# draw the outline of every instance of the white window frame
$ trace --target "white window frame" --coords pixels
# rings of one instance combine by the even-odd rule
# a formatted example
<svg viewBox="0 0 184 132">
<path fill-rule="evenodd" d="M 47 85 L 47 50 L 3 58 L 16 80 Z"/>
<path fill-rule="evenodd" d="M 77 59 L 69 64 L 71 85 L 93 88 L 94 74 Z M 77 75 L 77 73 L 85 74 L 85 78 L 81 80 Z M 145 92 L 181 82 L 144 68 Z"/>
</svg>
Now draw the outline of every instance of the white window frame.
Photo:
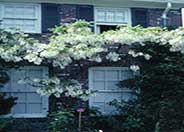
<svg viewBox="0 0 184 132">
<path fill-rule="evenodd" d="M 34 31 L 24 31 L 22 32 L 29 33 L 41 33 L 41 14 L 42 16 L 41 11 L 41 4 L 29 3 L 14 3 L 4 2 L 0 2 L 0 12 L 1 10 L 0 15 L 0 20 L 2 20 L 2 24 L 3 24 L 4 12 L 4 6 L 9 5 L 18 6 L 16 5 L 27 6 L 32 6 L 36 7 L 36 17 L 34 18 L 22 18 L 24 17 L 20 18 L 17 18 L 15 17 L 9 19 L 17 19 L 17 20 L 21 19 L 30 20 L 28 19 L 32 20 L 36 20 L 36 30 Z M 3 27 L 2 25 L 1 27 Z"/>
<path fill-rule="evenodd" d="M 184 28 L 184 8 L 182 8 L 182 25 Z"/>
<path fill-rule="evenodd" d="M 104 71 L 108 70 L 112 70 L 125 71 L 130 71 L 130 68 L 126 67 L 92 67 L 88 69 L 88 84 L 90 91 L 95 91 L 95 92 L 97 91 L 98 93 L 102 92 L 103 93 L 107 92 L 110 93 L 108 92 L 115 93 L 123 93 L 123 92 L 127 93 L 131 92 L 132 93 L 133 91 L 129 89 L 126 88 L 119 90 L 94 90 L 93 85 L 93 71 L 96 70 L 104 70 Z M 93 108 L 92 96 L 91 98 L 90 96 L 89 101 L 89 107 L 92 108 Z M 138 74 L 139 73 L 133 72 L 132 71 L 133 75 L 133 76 Z M 101 113 L 105 115 L 107 114 L 105 113 Z M 121 79 L 118 81 L 122 81 Z M 119 76 L 121 76 L 120 74 Z M 105 81 L 107 81 L 106 79 Z"/>
<path fill-rule="evenodd" d="M 113 8 L 109 7 L 95 7 L 94 10 L 94 19 L 95 23 L 94 21 L 95 29 L 94 27 L 95 33 L 100 33 L 100 25 L 107 25 L 111 26 L 126 25 L 132 25 L 132 22 L 131 15 L 132 17 L 131 10 L 130 8 L 117 8 L 111 7 Z M 97 20 L 98 10 L 102 10 L 106 11 L 111 10 L 116 11 L 121 10 L 119 11 L 125 10 L 126 15 L 125 16 L 125 17 L 128 16 L 126 17 L 128 18 L 124 18 L 128 21 L 124 23 L 118 22 L 101 22 Z"/>
<path fill-rule="evenodd" d="M 11 117 L 16 118 L 46 118 L 48 114 L 49 106 L 49 97 L 45 96 L 42 96 L 42 113 L 35 113 L 19 114 L 14 114 L 12 113 L 4 115 L 1 115 L 0 118 L 7 118 Z M 27 66 L 19 68 L 19 70 L 23 69 L 23 70 L 31 68 L 32 69 L 37 69 L 38 71 L 38 67 L 40 69 L 44 69 L 45 72 L 42 74 L 43 79 L 44 78 L 48 78 L 48 67 L 42 66 Z M 3 91 L 3 92 L 7 93 L 4 91 Z M 9 91 L 8 92 L 9 94 Z M 11 94 L 11 91 L 10 92 Z"/>
</svg>

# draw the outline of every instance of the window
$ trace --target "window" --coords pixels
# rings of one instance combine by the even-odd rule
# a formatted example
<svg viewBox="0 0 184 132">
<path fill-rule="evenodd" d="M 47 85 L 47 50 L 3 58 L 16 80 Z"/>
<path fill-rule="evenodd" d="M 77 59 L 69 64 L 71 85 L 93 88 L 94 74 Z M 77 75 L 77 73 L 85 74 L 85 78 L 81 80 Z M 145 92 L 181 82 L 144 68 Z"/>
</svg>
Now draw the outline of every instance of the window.
<svg viewBox="0 0 184 132">
<path fill-rule="evenodd" d="M 104 31 L 103 29 L 105 28 L 102 28 L 106 25 L 107 28 L 106 29 L 110 26 L 110 27 L 119 25 L 126 24 L 131 25 L 131 10 L 128 8 L 104 8 L 99 7 L 95 8 L 95 29 L 97 33 L 100 33 Z"/>
<path fill-rule="evenodd" d="M 18 80 L 24 79 L 28 77 L 35 78 L 46 78 L 48 73 L 47 74 L 48 70 L 46 67 L 33 67 L 30 66 L 26 67 L 18 69 L 11 69 L 8 73 L 10 77 L 10 81 L 1 89 L 1 92 L 5 92 L 7 95 L 17 97 L 19 98 L 16 100 L 16 104 L 12 109 L 11 113 L 8 115 L 6 116 L 11 116 L 19 118 L 26 117 L 36 118 L 45 117 L 47 116 L 48 106 L 48 98 L 40 95 L 36 93 L 37 88 L 27 84 L 17 83 L 20 81 Z"/>
<path fill-rule="evenodd" d="M 2 24 L 1 27 L 6 29 L 13 28 L 19 29 L 27 33 L 40 33 L 41 31 L 41 8 L 39 4 L 32 4 L 14 3 L 0 3 L 0 19 Z"/>
<path fill-rule="evenodd" d="M 97 33 L 101 33 L 111 30 L 115 30 L 119 28 L 115 25 L 98 25 L 97 28 Z"/>
<path fill-rule="evenodd" d="M 89 103 L 90 107 L 97 107 L 102 113 L 103 114 L 114 114 L 117 112 L 115 108 L 107 104 L 111 101 L 115 99 L 119 100 L 119 101 L 123 100 L 127 101 L 132 98 L 132 90 L 130 90 L 125 88 L 123 89 L 118 87 L 117 85 L 119 82 L 120 81 L 127 79 L 133 76 L 133 72 L 128 69 L 130 68 L 120 67 L 95 67 L 89 69 L 89 88 L 93 91 L 95 92 L 95 96 L 90 97 Z"/>
</svg>

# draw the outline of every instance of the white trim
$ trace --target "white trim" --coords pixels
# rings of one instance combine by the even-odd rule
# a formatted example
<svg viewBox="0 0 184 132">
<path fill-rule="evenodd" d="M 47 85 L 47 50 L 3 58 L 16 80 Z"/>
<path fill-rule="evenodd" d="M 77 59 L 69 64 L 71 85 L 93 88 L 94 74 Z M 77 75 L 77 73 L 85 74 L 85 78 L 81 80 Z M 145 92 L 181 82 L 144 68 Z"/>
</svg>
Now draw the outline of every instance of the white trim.
<svg viewBox="0 0 184 132">
<path fill-rule="evenodd" d="M 94 27 L 95 25 L 94 29 L 95 33 L 100 33 L 100 25 L 107 25 L 111 26 L 110 25 L 114 26 L 125 25 L 132 25 L 132 18 L 131 9 L 129 8 L 122 8 L 106 7 L 100 7 L 96 6 L 95 8 L 94 6 Z M 115 22 L 101 21 L 97 20 L 98 10 L 104 10 L 105 12 L 110 11 L 116 12 L 120 11 L 124 11 L 125 13 L 125 21 L 123 22 L 113 21 Z"/>
<path fill-rule="evenodd" d="M 46 118 L 47 116 L 47 114 L 41 114 L 43 113 L 39 114 L 41 113 L 35 114 L 36 113 L 32 114 L 13 114 L 1 115 L 0 118 L 11 118 L 9 117 L 18 118 Z"/>
<path fill-rule="evenodd" d="M 23 20 L 21 19 L 28 20 L 35 20 L 36 22 L 35 26 L 35 30 L 33 31 L 25 31 L 23 32 L 30 33 L 41 33 L 41 4 L 31 3 L 17 3 L 13 2 L 15 3 L 5 2 L 0 2 L 0 7 L 2 7 L 2 13 L 1 11 L 2 15 L 1 15 L 2 17 L 0 19 L 12 19 Z M 36 14 L 35 18 L 31 18 L 27 17 L 28 18 L 20 17 L 22 18 L 13 17 L 9 18 L 11 17 L 5 17 L 4 14 L 4 8 L 5 6 L 9 6 L 10 5 L 17 6 L 21 5 L 22 6 L 26 6 L 24 7 L 28 6 L 32 6 L 36 8 L 35 9 Z"/>
<path fill-rule="evenodd" d="M 182 8 L 182 25 L 184 28 L 184 8 Z"/>
<path fill-rule="evenodd" d="M 92 70 L 122 70 L 129 71 L 131 69 L 127 67 L 111 67 L 107 66 L 109 67 L 93 67 L 89 68 L 90 72 Z"/>
</svg>

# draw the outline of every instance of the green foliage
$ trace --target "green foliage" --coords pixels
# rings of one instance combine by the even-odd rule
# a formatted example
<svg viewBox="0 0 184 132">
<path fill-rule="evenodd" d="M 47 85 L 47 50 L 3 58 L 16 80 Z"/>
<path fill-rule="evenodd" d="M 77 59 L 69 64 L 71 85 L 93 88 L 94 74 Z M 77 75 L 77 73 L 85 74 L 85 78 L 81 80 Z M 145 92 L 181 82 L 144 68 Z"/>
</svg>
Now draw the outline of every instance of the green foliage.
<svg viewBox="0 0 184 132">
<path fill-rule="evenodd" d="M 50 132 L 74 132 L 78 131 L 78 119 L 79 113 L 74 110 L 72 111 L 68 109 L 66 109 L 62 112 L 55 112 L 51 114 L 51 117 L 52 121 L 50 123 L 49 128 Z M 106 129 L 107 125 L 106 117 L 96 117 L 93 115 L 97 115 L 98 114 L 94 111 L 89 109 L 84 111 L 86 112 L 82 113 L 82 118 L 81 122 L 82 126 L 81 128 L 81 132 L 98 132 L 98 130 L 103 129 L 103 130 Z M 92 114 L 93 116 L 91 116 Z"/>
<path fill-rule="evenodd" d="M 64 34 L 72 32 L 79 33 L 79 34 L 84 33 L 88 33 L 83 35 L 86 35 L 90 33 L 93 33 L 91 32 L 90 31 L 90 23 L 89 23 L 85 21 L 80 20 L 77 22 L 69 24 L 65 24 L 61 26 L 57 26 L 51 30 L 53 33 L 58 34 Z"/>
<path fill-rule="evenodd" d="M 3 87 L 5 83 L 7 83 L 9 81 L 9 77 L 7 73 L 2 69 L 0 69 L 0 87 Z"/>
<path fill-rule="evenodd" d="M 67 132 L 69 131 L 74 132 L 74 131 L 76 127 L 74 125 L 73 127 L 74 121 L 74 114 L 71 112 L 56 112 L 51 115 L 52 119 L 51 124 L 50 122 L 49 128 L 50 132 Z"/>
<path fill-rule="evenodd" d="M 16 104 L 15 101 L 16 100 L 18 99 L 14 97 L 6 97 L 6 95 L 2 93 L 0 93 L 0 115 L 6 114 L 10 113 L 11 109 L 13 106 L 14 105 Z"/>
<path fill-rule="evenodd" d="M 159 127 L 160 123 L 158 122 L 157 121 L 155 128 L 155 132 L 160 132 L 160 125 Z"/>
<path fill-rule="evenodd" d="M 5 132 L 8 127 L 12 124 L 14 120 L 12 119 L 0 119 L 0 132 Z"/>
<path fill-rule="evenodd" d="M 139 95 L 141 104 L 143 108 L 145 114 L 150 123 L 145 123 L 145 128 L 153 128 L 156 126 L 156 131 L 164 132 L 173 131 L 180 131 L 184 126 L 183 122 L 184 118 L 183 113 L 184 109 L 183 105 L 184 95 L 184 75 L 184 57 L 182 53 L 176 51 L 172 53 L 170 50 L 171 46 L 167 44 L 165 45 L 160 45 L 155 42 L 148 42 L 144 45 L 133 44 L 132 49 L 137 53 L 150 54 L 148 55 L 152 56 L 150 60 L 146 60 L 142 56 L 136 57 L 139 61 L 141 69 L 140 76 L 132 81 L 128 81 L 132 83 L 128 86 L 131 88 L 133 83 L 135 85 L 138 91 L 140 91 Z M 129 84 L 123 83 L 127 86 Z M 157 126 L 159 121 L 159 127 Z"/>
<path fill-rule="evenodd" d="M 144 127 L 145 120 L 146 114 L 145 116 L 144 110 L 138 99 L 134 99 L 136 100 L 131 100 L 127 102 L 123 101 L 119 102 L 120 101 L 115 100 L 110 103 L 111 105 L 116 107 L 119 112 L 118 116 L 111 117 L 109 121 L 110 125 L 113 129 L 114 131 L 119 132 L 147 132 L 145 128 Z"/>
</svg>

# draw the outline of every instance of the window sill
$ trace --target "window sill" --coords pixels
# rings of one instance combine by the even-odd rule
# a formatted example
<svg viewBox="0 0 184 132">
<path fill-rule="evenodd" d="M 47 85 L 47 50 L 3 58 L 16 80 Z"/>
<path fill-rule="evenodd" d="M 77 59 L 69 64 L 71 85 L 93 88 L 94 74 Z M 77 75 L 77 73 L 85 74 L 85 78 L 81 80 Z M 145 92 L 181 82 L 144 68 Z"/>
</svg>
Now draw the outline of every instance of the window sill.
<svg viewBox="0 0 184 132">
<path fill-rule="evenodd" d="M 46 118 L 47 116 L 47 114 L 43 114 L 39 113 L 41 114 L 13 114 L 1 115 L 0 118 Z"/>
</svg>

